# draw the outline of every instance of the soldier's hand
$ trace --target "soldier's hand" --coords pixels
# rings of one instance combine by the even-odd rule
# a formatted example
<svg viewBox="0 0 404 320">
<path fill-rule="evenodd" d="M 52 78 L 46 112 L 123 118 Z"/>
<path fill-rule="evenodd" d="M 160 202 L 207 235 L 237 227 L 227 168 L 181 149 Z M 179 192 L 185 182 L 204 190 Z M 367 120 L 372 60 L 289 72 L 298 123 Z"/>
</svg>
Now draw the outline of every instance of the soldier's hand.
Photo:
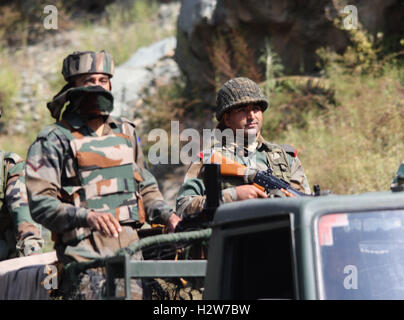
<svg viewBox="0 0 404 320">
<path fill-rule="evenodd" d="M 175 213 L 173 213 L 170 217 L 168 221 L 167 228 L 168 226 L 168 232 L 174 232 L 177 225 L 181 220 L 181 218 Z"/>
<path fill-rule="evenodd" d="M 118 220 L 110 213 L 102 213 L 91 211 L 90 212 L 87 217 L 88 224 L 90 228 L 94 228 L 102 234 L 109 237 L 118 237 L 118 233 L 122 231 L 121 227 Z"/>
<path fill-rule="evenodd" d="M 244 185 L 238 186 L 236 188 L 236 192 L 238 200 L 246 200 L 256 198 L 267 198 L 267 194 L 259 189 L 253 185 L 246 184 L 248 185 Z"/>
</svg>

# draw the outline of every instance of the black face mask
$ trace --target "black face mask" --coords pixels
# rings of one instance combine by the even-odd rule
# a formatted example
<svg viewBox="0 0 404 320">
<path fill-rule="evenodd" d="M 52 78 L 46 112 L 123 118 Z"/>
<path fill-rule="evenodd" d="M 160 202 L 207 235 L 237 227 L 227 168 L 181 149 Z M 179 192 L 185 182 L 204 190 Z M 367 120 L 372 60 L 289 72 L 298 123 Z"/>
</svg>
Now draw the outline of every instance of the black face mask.
<svg viewBox="0 0 404 320">
<path fill-rule="evenodd" d="M 97 110 L 97 114 L 102 115 L 108 115 L 112 112 L 113 108 L 113 96 L 110 91 L 106 90 L 100 86 L 90 86 L 88 87 L 79 87 L 70 89 L 67 94 L 67 98 L 66 100 L 70 101 L 71 106 L 69 106 L 67 111 L 74 111 L 80 114 L 88 115 Z"/>
</svg>

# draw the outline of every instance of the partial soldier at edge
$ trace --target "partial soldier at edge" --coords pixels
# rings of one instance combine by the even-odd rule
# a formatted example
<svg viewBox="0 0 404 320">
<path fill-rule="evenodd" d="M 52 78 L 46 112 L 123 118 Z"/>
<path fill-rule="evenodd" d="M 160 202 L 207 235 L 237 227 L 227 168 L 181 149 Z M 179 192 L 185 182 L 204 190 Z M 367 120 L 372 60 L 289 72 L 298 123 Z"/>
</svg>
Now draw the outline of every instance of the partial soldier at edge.
<svg viewBox="0 0 404 320">
<path fill-rule="evenodd" d="M 42 248 L 44 243 L 37 226 L 31 217 L 29 209 L 25 183 L 25 162 L 20 156 L 15 153 L 0 150 L 0 245 L 0 261 L 21 256 L 28 256 L 42 253 Z"/>
</svg>

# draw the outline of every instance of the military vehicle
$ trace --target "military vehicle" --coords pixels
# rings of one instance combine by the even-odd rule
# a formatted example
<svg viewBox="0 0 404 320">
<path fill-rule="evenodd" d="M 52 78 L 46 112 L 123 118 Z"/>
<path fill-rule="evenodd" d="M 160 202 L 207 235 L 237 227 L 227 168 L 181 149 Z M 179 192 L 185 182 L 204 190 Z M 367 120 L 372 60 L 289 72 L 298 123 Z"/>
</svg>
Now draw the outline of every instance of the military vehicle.
<svg viewBox="0 0 404 320">
<path fill-rule="evenodd" d="M 332 195 L 320 197 L 310 197 L 271 199 L 257 199 L 221 205 L 216 211 L 209 228 L 202 231 L 201 237 L 210 238 L 207 259 L 197 260 L 173 261 L 160 260 L 137 262 L 129 261 L 127 256 L 110 258 L 107 264 L 109 284 L 115 277 L 123 277 L 127 280 L 133 277 L 204 277 L 203 299 L 404 299 L 404 195 L 403 191 L 404 166 L 401 165 L 391 191 L 366 193 L 361 195 Z M 173 235 L 162 235 L 159 240 L 169 239 Z"/>
<path fill-rule="evenodd" d="M 130 278 L 142 278 L 156 284 L 155 279 L 165 279 L 177 286 L 176 290 L 197 284 L 203 294 L 195 297 L 209 300 L 299 299 L 404 299 L 404 191 L 404 164 L 399 169 L 390 191 L 365 193 L 360 195 L 331 195 L 325 196 L 270 199 L 257 199 L 220 205 L 216 209 L 219 188 L 210 188 L 207 211 L 200 214 L 193 230 L 175 233 L 147 236 L 129 247 L 123 249 L 114 256 L 84 263 L 73 263 L 64 271 L 65 275 L 79 274 L 88 268 L 105 267 L 107 275 L 105 299 L 130 299 Z M 15 272 L 43 273 L 43 266 L 38 266 L 32 270 L 25 268 L 2 275 L 0 280 L 16 289 Z M 187 244 L 200 249 L 198 256 L 177 255 Z M 130 254 L 141 249 L 146 260 L 130 261 Z M 117 277 L 124 279 L 123 295 L 118 296 L 115 286 Z M 148 255 L 148 248 L 161 250 L 158 254 Z M 32 290 L 38 297 L 36 286 L 33 282 Z M 187 229 L 192 229 L 192 223 L 188 223 Z M 5 291 L 2 298 L 10 296 Z"/>
</svg>

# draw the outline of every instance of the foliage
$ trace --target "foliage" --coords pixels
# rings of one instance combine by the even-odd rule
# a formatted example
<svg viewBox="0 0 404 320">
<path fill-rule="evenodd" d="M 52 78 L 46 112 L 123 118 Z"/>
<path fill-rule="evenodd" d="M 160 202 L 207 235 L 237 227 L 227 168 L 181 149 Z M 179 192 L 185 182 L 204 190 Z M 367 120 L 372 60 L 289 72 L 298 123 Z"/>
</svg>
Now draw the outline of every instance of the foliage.
<svg viewBox="0 0 404 320">
<path fill-rule="evenodd" d="M 401 52 L 383 56 L 378 53 L 382 51 L 377 42 L 360 29 L 350 33 L 352 45 L 341 55 L 324 49 L 317 51 L 323 60 L 324 76 L 317 81 L 326 82 L 317 92 L 306 86 L 296 86 L 296 80 L 284 76 L 285 82 L 278 78 L 270 93 L 272 109 L 267 110 L 263 130 L 264 136 L 277 142 L 292 144 L 299 150 L 299 157 L 303 164 L 311 184 L 319 184 L 325 189 L 330 189 L 335 193 L 347 194 L 387 190 L 399 165 L 404 158 L 402 152 L 404 145 L 403 119 L 404 111 L 404 72 L 403 63 L 399 59 Z"/>
<path fill-rule="evenodd" d="M 82 16 L 73 14 L 75 6 L 79 4 L 77 0 L 59 2 L 55 1 L 44 1 L 48 4 L 53 4 L 57 6 L 59 13 L 59 18 L 67 11 L 66 18 L 72 19 L 75 23 L 71 25 L 74 39 L 64 47 L 54 51 L 52 59 L 54 73 L 50 74 L 44 83 L 34 85 L 30 98 L 38 101 L 36 114 L 26 113 L 20 121 L 24 121 L 27 132 L 23 135 L 14 133 L 6 137 L 0 136 L 0 144 L 3 149 L 14 151 L 25 157 L 29 147 L 42 127 L 52 122 L 45 104 L 64 86 L 65 82 L 60 71 L 63 58 L 72 52 L 78 50 L 99 50 L 104 49 L 111 52 L 117 65 L 128 59 L 139 47 L 150 44 L 168 35 L 165 31 L 150 28 L 150 24 L 156 16 L 157 6 L 154 1 L 140 0 L 133 0 L 108 4 L 113 1 L 102 1 L 98 3 L 103 9 L 103 13 L 99 14 L 97 19 L 93 17 L 87 21 L 88 15 Z M 30 31 L 36 25 L 24 20 L 32 8 L 42 8 L 43 0 L 33 0 L 23 11 L 21 7 L 22 1 L 17 0 L 0 6 L 0 104 L 3 109 L 4 117 L 0 121 L 0 127 L 4 132 L 11 132 L 16 122 L 17 110 L 19 106 L 15 105 L 15 98 L 18 93 L 21 81 L 20 76 L 25 64 L 24 59 L 29 55 L 27 45 L 30 41 L 18 30 Z M 43 30 L 42 22 L 44 15 L 42 10 L 37 11 L 43 16 L 29 17 L 33 21 L 39 21 Z M 9 31 L 14 29 L 15 41 L 8 37 Z M 1 47 L 11 44 L 14 46 L 7 50 Z M 2 19 L 3 14 L 8 19 Z M 40 86 L 44 89 L 36 90 Z M 42 96 L 45 92 L 48 96 Z M 61 19 L 58 20 L 60 26 Z M 21 112 L 18 117 L 21 118 Z"/>
<path fill-rule="evenodd" d="M 58 8 L 58 32 L 72 31 L 72 38 L 62 49 L 57 44 L 52 53 L 52 73 L 41 83 L 34 83 L 29 98 L 38 102 L 35 115 L 29 112 L 18 115 L 18 122 L 23 122 L 26 129 L 25 134 L 6 134 L 0 135 L 0 149 L 12 151 L 25 158 L 29 148 L 40 130 L 49 123 L 53 122 L 45 105 L 48 100 L 62 88 L 65 82 L 61 74 L 61 62 L 66 55 L 77 50 L 107 50 L 114 56 L 115 64 L 118 65 L 125 61 L 139 48 L 171 35 L 168 31 L 150 27 L 156 16 L 158 6 L 154 1 L 140 0 L 117 1 L 113 4 L 108 0 L 94 1 L 62 0 L 33 0 L 27 1 L 15 0 L 0 4 L 0 105 L 3 109 L 4 117 L 0 122 L 0 127 L 10 132 L 16 121 L 16 111 L 19 106 L 15 104 L 16 97 L 20 88 L 21 78 L 21 72 L 26 64 L 24 59 L 30 56 L 29 45 L 39 41 L 50 33 L 43 26 L 43 20 L 45 16 L 43 9 L 45 5 L 52 4 Z M 95 3 L 102 9 L 100 13 L 91 15 L 83 10 L 90 10 L 90 3 Z M 52 251 L 52 242 L 48 233 L 45 233 L 45 251 Z M 164 89 L 160 94 L 163 100 L 170 94 L 169 90 Z M 161 112 L 167 112 L 174 105 L 174 101 L 167 105 L 168 109 Z M 167 106 L 160 101 L 159 106 Z M 2 47 L 11 47 L 7 51 Z M 77 11 L 77 7 L 81 9 L 81 13 Z M 158 119 L 158 112 L 154 119 Z"/>
<path fill-rule="evenodd" d="M 230 29 L 230 31 L 220 30 L 216 31 L 213 37 L 213 42 L 211 46 L 207 46 L 207 51 L 209 60 L 214 70 L 214 78 L 212 79 L 205 75 L 210 82 L 216 87 L 220 87 L 223 83 L 232 78 L 242 76 L 247 77 L 254 81 L 259 82 L 263 81 L 263 76 L 256 58 L 256 52 L 248 43 L 246 34 L 240 29 Z"/>
<path fill-rule="evenodd" d="M 161 128 L 167 131 L 170 131 L 170 125 L 168 120 L 178 120 L 183 116 L 184 112 L 192 102 L 185 97 L 185 87 L 184 83 L 181 79 L 170 84 L 159 87 L 155 94 L 145 99 L 146 111 L 142 112 L 144 117 L 149 120 L 145 123 L 144 128 L 145 132 L 152 130 L 154 128 Z"/>
<path fill-rule="evenodd" d="M 189 113 L 192 113 L 192 109 L 198 110 L 198 108 L 192 108 L 200 102 L 187 96 L 185 88 L 185 83 L 184 79 L 180 78 L 167 85 L 158 87 L 156 93 L 148 97 L 143 101 L 142 114 L 136 115 L 135 113 L 135 118 L 142 118 L 143 120 L 140 129 L 140 134 L 143 138 L 142 142 L 144 154 L 147 154 L 150 147 L 147 140 L 148 134 L 151 130 L 158 128 L 163 130 L 168 133 L 169 143 L 171 140 L 171 121 L 179 121 L 180 128 L 179 129 L 180 133 L 184 128 L 184 123 L 183 121 Z M 197 115 L 196 118 L 200 118 Z"/>
<path fill-rule="evenodd" d="M 271 45 L 269 39 L 265 39 L 265 43 L 264 50 L 261 56 L 257 61 L 265 66 L 265 78 L 266 80 L 264 84 L 264 90 L 269 93 L 277 89 L 276 83 L 276 79 L 283 76 L 284 67 L 279 56 L 272 50 Z"/>
<path fill-rule="evenodd" d="M 404 91 L 400 85 L 399 72 L 395 67 L 389 66 L 382 77 L 366 76 L 357 77 L 346 74 L 336 74 L 330 79 L 335 87 L 337 106 L 318 116 L 313 111 L 305 112 L 306 122 L 304 129 L 291 124 L 281 140 L 293 144 L 300 150 L 301 158 L 310 181 L 314 184 L 318 183 L 332 190 L 336 193 L 358 193 L 368 191 L 387 190 L 400 163 L 404 158 L 402 152 L 404 145 L 404 133 L 402 129 L 404 125 Z"/>
<path fill-rule="evenodd" d="M 82 23 L 82 32 L 87 35 L 82 41 L 82 46 L 90 50 L 98 51 L 104 49 L 110 52 L 114 58 L 115 64 L 118 65 L 124 62 L 140 47 L 148 45 L 169 35 L 169 34 L 156 28 L 150 28 L 150 22 L 155 18 L 157 10 L 157 6 L 154 1 L 140 0 L 132 1 L 125 5 L 116 4 L 112 4 L 106 7 L 106 14 L 99 22 L 98 27 L 94 27 L 93 23 Z"/>
<path fill-rule="evenodd" d="M 6 115 L 8 120 L 6 121 L 11 121 L 15 118 L 16 112 L 14 107 L 13 109 L 13 98 L 16 94 L 18 90 L 19 86 L 19 80 L 17 74 L 13 71 L 11 60 L 8 56 L 5 50 L 0 50 L 0 106 L 2 110 L 3 115 Z M 3 117 L 0 121 L 0 126 L 4 128 L 5 121 Z"/>
<path fill-rule="evenodd" d="M 266 81 L 262 84 L 265 94 L 269 97 L 270 103 L 270 109 L 277 109 L 271 113 L 270 121 L 265 122 L 266 139 L 276 139 L 292 126 L 299 128 L 303 130 L 307 127 L 309 120 L 308 113 L 310 112 L 312 116 L 319 116 L 326 113 L 335 106 L 335 102 L 334 91 L 330 88 L 330 84 L 328 80 L 313 77 L 303 76 L 284 76 Z"/>
<path fill-rule="evenodd" d="M 393 37 L 386 37 L 382 32 L 378 32 L 375 37 L 367 32 L 359 21 L 357 23 L 357 28 L 347 29 L 343 26 L 344 15 L 341 9 L 346 4 L 346 0 L 337 0 L 333 3 L 338 9 L 337 14 L 333 21 L 335 27 L 347 33 L 350 43 L 343 54 L 339 54 L 326 48 L 320 48 L 317 52 L 322 61 L 319 65 L 327 72 L 333 71 L 329 69 L 336 68 L 343 69 L 345 73 L 357 75 L 370 74 L 375 75 L 380 74 L 383 70 L 383 65 L 391 59 L 404 54 L 402 50 L 404 39 L 399 40 L 395 34 Z M 388 50 L 392 48 L 400 48 L 401 43 L 401 49 L 394 51 L 399 51 L 392 54 Z"/>
<path fill-rule="evenodd" d="M 48 34 L 57 31 L 55 30 L 48 30 L 44 28 L 43 22 L 47 15 L 43 12 L 46 5 L 54 5 L 58 10 L 58 30 L 66 29 L 71 27 L 70 15 L 65 9 L 65 5 L 71 1 L 53 0 L 32 0 L 28 1 L 20 0 L 14 0 L 12 1 L 4 1 L 0 6 L 0 46 L 13 46 L 14 48 L 23 47 L 29 44 L 40 41 Z"/>
</svg>

